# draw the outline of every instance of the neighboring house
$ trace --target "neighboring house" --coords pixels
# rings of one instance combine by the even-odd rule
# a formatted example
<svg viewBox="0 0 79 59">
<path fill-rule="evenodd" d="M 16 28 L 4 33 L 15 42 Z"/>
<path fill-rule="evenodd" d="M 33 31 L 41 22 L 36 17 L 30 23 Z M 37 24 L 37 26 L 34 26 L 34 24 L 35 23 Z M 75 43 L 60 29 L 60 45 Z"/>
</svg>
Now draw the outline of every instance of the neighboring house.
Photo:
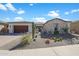
<svg viewBox="0 0 79 59">
<path fill-rule="evenodd" d="M 71 28 L 70 28 L 72 33 L 79 34 L 79 21 L 75 21 L 71 23 Z"/>
<path fill-rule="evenodd" d="M 56 30 L 60 32 L 58 33 L 64 33 L 66 29 L 69 33 L 70 31 L 70 23 L 72 22 L 68 21 L 65 21 L 61 19 L 57 18 L 54 19 L 50 20 L 46 22 L 43 26 L 43 27 L 42 31 L 51 32 L 55 33 L 53 32 Z"/>
</svg>

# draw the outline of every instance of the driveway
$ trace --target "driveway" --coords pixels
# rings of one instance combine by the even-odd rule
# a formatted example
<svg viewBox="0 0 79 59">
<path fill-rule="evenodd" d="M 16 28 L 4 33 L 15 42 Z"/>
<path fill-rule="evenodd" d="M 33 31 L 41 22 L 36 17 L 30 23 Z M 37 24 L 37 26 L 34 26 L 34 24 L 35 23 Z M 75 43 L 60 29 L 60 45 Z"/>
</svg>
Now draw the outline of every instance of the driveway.
<svg viewBox="0 0 79 59">
<path fill-rule="evenodd" d="M 21 36 L 21 35 L 16 36 L 10 35 L 0 35 L 0 49 L 7 49 L 8 50 L 14 47 L 21 42 L 21 38 L 20 40 Z"/>
</svg>

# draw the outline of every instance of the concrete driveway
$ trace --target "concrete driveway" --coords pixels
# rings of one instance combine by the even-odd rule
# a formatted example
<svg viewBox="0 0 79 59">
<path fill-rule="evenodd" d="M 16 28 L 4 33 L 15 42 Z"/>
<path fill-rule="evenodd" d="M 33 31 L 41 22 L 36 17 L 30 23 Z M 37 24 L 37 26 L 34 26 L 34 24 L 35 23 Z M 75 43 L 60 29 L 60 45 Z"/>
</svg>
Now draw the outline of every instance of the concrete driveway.
<svg viewBox="0 0 79 59">
<path fill-rule="evenodd" d="M 7 49 L 8 50 L 14 47 L 19 44 L 20 44 L 21 40 L 22 35 L 21 37 L 21 35 L 16 36 L 10 35 L 0 35 L 0 49 Z"/>
</svg>

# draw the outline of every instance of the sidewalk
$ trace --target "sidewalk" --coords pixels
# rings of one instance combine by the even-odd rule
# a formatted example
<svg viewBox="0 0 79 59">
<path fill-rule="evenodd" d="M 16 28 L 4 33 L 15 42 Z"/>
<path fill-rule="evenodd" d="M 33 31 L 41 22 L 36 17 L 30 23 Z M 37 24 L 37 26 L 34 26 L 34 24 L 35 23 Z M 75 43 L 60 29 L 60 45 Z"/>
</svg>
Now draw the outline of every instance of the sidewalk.
<svg viewBox="0 0 79 59">
<path fill-rule="evenodd" d="M 0 55 L 7 56 L 79 56 L 79 44 L 75 44 L 77 45 L 72 45 L 64 46 L 56 47 L 42 48 L 36 49 L 32 49 L 18 50 L 9 51 L 7 50 L 0 50 Z"/>
</svg>

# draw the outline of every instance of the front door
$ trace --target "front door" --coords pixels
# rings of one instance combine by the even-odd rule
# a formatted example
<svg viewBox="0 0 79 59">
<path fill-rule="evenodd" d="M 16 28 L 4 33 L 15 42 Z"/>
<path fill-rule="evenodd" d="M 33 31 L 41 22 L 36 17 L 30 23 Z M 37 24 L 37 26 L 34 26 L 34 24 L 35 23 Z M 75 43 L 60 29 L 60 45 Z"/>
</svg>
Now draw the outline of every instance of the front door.
<svg viewBox="0 0 79 59">
<path fill-rule="evenodd" d="M 60 24 L 56 23 L 53 25 L 55 25 L 54 28 L 54 32 L 55 30 L 58 31 L 58 25 Z"/>
<path fill-rule="evenodd" d="M 54 34 L 57 34 L 55 35 L 59 34 L 58 23 L 55 23 L 54 32 Z"/>
</svg>

